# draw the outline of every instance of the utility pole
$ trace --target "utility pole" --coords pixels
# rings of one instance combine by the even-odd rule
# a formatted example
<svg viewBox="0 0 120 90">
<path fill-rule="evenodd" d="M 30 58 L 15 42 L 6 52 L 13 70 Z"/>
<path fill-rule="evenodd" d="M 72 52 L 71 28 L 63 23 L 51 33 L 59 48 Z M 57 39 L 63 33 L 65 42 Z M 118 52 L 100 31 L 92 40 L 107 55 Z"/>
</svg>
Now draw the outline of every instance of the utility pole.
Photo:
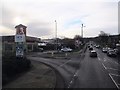
<svg viewBox="0 0 120 90">
<path fill-rule="evenodd" d="M 55 19 L 55 32 L 56 44 L 56 51 L 57 49 L 57 21 Z"/>
</svg>

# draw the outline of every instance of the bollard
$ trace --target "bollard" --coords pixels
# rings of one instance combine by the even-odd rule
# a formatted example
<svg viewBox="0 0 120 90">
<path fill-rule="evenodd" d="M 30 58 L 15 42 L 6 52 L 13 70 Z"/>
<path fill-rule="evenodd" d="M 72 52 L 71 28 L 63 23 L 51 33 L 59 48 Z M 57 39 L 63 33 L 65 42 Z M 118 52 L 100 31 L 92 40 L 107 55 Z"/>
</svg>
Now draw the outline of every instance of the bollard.
<svg viewBox="0 0 120 90">
<path fill-rule="evenodd" d="M 66 52 L 65 54 L 66 58 L 68 55 Z"/>
<path fill-rule="evenodd" d="M 52 52 L 52 58 L 54 56 L 54 52 Z"/>
</svg>

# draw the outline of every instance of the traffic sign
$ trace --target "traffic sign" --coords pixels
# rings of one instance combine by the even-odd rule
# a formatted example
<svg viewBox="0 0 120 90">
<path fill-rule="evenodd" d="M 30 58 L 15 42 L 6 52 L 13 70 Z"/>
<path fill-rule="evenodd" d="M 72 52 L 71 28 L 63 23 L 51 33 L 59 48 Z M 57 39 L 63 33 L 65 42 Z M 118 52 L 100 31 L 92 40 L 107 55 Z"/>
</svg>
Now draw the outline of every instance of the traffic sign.
<svg viewBox="0 0 120 90">
<path fill-rule="evenodd" d="M 24 34 L 22 35 L 15 35 L 15 42 L 25 42 L 25 35 Z"/>
</svg>

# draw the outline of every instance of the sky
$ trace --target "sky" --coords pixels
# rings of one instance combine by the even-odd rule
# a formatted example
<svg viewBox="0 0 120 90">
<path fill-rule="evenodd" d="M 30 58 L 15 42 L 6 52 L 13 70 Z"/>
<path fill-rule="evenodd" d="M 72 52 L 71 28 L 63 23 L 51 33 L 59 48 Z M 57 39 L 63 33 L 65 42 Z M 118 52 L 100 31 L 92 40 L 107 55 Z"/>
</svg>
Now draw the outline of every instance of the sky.
<svg viewBox="0 0 120 90">
<path fill-rule="evenodd" d="M 94 37 L 99 35 L 100 31 L 103 31 L 113 35 L 118 34 L 118 0 L 3 0 L 0 2 L 2 2 L 0 6 L 1 11 L 0 20 L 2 21 L 0 27 L 0 34 L 3 35 L 15 35 L 16 30 L 15 29 L 14 27 L 19 24 L 23 24 L 23 25 L 27 26 L 27 35 L 29 36 L 33 36 L 43 38 L 54 38 L 55 36 L 55 19 L 57 23 L 57 34 L 59 38 L 68 37 L 68 38 L 72 38 L 76 35 L 81 35 L 81 24 L 84 24 L 83 32 L 84 30 L 83 36 L 86 37 Z"/>
</svg>

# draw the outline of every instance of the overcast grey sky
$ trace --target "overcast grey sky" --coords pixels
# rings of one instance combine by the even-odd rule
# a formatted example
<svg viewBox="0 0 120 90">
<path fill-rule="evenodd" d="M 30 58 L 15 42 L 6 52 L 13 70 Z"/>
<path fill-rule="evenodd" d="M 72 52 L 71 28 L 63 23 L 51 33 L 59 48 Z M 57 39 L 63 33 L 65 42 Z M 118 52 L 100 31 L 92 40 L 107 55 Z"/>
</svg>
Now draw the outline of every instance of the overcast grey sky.
<svg viewBox="0 0 120 90">
<path fill-rule="evenodd" d="M 101 31 L 112 34 L 117 34 L 118 32 L 118 0 L 2 0 L 2 4 L 1 8 L 2 12 L 2 24 L 0 27 L 2 35 L 14 35 L 15 33 L 15 26 L 21 23 L 27 26 L 27 35 L 36 36 L 36 37 L 45 38 L 54 38 L 55 36 L 55 20 L 57 20 L 57 24 L 58 34 L 59 37 L 68 37 L 72 38 L 77 34 L 81 34 L 80 29 L 81 31 L 81 26 L 82 22 L 86 27 L 84 29 L 84 36 L 86 37 L 97 36 L 100 32 Z"/>
</svg>

